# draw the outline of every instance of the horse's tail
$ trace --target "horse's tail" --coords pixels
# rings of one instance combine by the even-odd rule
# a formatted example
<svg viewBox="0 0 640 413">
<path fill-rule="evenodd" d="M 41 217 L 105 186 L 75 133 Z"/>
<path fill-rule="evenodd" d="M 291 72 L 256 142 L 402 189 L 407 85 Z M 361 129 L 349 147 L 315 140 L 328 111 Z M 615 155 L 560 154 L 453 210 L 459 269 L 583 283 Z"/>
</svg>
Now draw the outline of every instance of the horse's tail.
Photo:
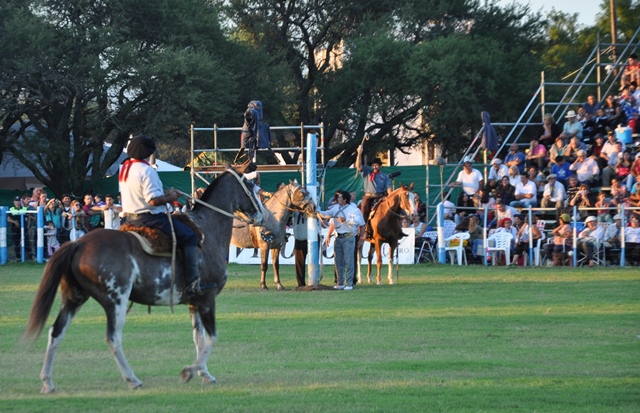
<svg viewBox="0 0 640 413">
<path fill-rule="evenodd" d="M 34 300 L 26 330 L 23 336 L 23 340 L 34 340 L 38 338 L 43 329 L 49 315 L 56 296 L 58 287 L 62 279 L 65 274 L 70 274 L 71 264 L 74 255 L 78 244 L 75 242 L 68 242 L 52 255 L 46 266 L 38 289 Z"/>
</svg>

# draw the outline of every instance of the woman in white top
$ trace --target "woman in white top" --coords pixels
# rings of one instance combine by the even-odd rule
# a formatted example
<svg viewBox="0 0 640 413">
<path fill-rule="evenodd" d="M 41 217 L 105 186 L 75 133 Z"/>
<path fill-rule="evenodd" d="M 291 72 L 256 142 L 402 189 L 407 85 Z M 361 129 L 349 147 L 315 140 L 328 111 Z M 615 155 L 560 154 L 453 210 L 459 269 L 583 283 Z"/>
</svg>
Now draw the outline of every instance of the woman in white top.
<svg viewBox="0 0 640 413">
<path fill-rule="evenodd" d="M 630 225 L 624 229 L 626 252 L 629 259 L 631 265 L 639 265 L 640 261 L 640 218 L 636 215 L 632 215 L 630 219 Z"/>
<path fill-rule="evenodd" d="M 508 173 L 509 180 L 511 185 L 515 187 L 521 181 L 520 176 L 519 170 L 517 166 L 511 166 L 509 169 L 509 175 Z"/>
<path fill-rule="evenodd" d="M 415 238 L 419 238 L 422 237 L 427 228 L 427 224 L 421 221 L 420 222 L 420 218 L 418 214 L 412 214 L 411 217 L 411 225 L 415 230 Z"/>
</svg>

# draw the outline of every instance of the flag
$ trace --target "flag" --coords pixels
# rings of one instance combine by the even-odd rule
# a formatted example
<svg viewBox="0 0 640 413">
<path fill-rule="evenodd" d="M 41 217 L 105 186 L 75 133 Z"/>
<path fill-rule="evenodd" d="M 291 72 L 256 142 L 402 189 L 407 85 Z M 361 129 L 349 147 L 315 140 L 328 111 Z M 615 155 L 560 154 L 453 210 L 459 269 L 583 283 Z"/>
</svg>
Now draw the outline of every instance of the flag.
<svg viewBox="0 0 640 413">
<path fill-rule="evenodd" d="M 490 116 L 488 112 L 483 111 L 481 114 L 484 128 L 481 145 L 482 149 L 493 151 L 497 151 L 498 147 L 498 141 L 496 132 L 492 125 L 491 126 Z"/>
</svg>

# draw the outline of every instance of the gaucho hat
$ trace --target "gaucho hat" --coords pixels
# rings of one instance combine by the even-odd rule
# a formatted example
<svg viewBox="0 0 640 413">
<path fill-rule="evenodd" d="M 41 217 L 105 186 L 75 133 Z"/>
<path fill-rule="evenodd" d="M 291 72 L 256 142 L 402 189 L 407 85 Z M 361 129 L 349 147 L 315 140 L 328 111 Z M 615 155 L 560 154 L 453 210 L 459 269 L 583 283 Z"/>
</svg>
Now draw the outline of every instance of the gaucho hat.
<svg viewBox="0 0 640 413">
<path fill-rule="evenodd" d="M 130 158 L 137 159 L 144 159 L 148 157 L 153 154 L 156 150 L 156 145 L 153 139 L 147 135 L 138 135 L 131 139 L 127 147 L 127 153 Z"/>
</svg>

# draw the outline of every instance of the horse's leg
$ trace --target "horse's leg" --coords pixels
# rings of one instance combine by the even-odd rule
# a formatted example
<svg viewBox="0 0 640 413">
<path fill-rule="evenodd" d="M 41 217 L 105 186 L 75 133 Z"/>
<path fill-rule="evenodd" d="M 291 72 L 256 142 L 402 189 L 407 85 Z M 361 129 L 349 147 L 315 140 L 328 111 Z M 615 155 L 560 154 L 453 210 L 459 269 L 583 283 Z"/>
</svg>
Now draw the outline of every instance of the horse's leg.
<svg viewBox="0 0 640 413">
<path fill-rule="evenodd" d="M 69 295 L 71 290 L 61 286 L 62 303 L 63 303 L 56 319 L 49 331 L 47 348 L 45 354 L 45 358 L 40 377 L 43 383 L 41 393 L 46 394 L 51 393 L 55 391 L 55 387 L 52 381 L 52 369 L 56 351 L 63 338 L 65 333 L 73 318 L 81 306 L 89 298 L 85 296 L 81 297 Z"/>
<path fill-rule="evenodd" d="M 182 381 L 185 383 L 191 380 L 196 372 L 202 379 L 204 384 L 216 384 L 216 379 L 208 371 L 206 364 L 214 345 L 217 341 L 217 336 L 215 328 L 215 306 L 213 302 L 211 305 L 204 305 L 197 308 L 190 306 L 190 311 L 192 319 L 193 334 L 193 338 L 196 349 L 196 359 L 192 365 L 184 367 L 181 372 Z"/>
<path fill-rule="evenodd" d="M 281 284 L 279 272 L 279 249 L 271 249 L 272 267 L 273 265 L 274 273 L 274 281 L 276 285 L 278 291 L 282 291 L 285 290 L 284 286 Z"/>
<path fill-rule="evenodd" d="M 367 280 L 370 285 L 371 281 L 372 283 L 371 276 L 373 253 L 373 244 L 370 244 L 370 249 L 369 247 L 368 255 L 367 260 L 368 258 L 367 273 Z"/>
<path fill-rule="evenodd" d="M 260 247 L 261 263 L 261 278 L 260 285 L 263 290 L 268 290 L 268 288 L 266 284 L 266 273 L 268 269 L 268 251 L 266 247 L 264 248 Z"/>
<path fill-rule="evenodd" d="M 356 246 L 357 250 L 357 255 L 356 259 L 355 268 L 357 277 L 357 281 L 360 285 L 361 284 L 363 283 L 361 267 L 362 251 L 362 247 L 358 248 Z"/>
<path fill-rule="evenodd" d="M 382 246 L 382 242 L 376 242 L 375 244 L 375 248 L 377 259 L 376 268 L 377 266 L 377 275 L 376 277 L 377 285 L 382 285 L 381 279 L 382 257 L 382 252 L 381 254 Z"/>
<path fill-rule="evenodd" d="M 389 284 L 391 285 L 395 284 L 395 282 L 393 276 L 393 259 L 396 248 L 398 247 L 390 244 L 389 251 L 388 272 L 388 276 Z"/>
<path fill-rule="evenodd" d="M 131 289 L 130 285 L 128 290 L 114 298 L 109 298 L 112 300 L 107 303 L 102 303 L 106 313 L 107 319 L 107 329 L 106 340 L 111 350 L 123 378 L 128 384 L 130 389 L 136 389 L 142 387 L 142 382 L 136 377 L 125 356 L 122 347 L 122 333 L 125 323 L 128 299 Z"/>
</svg>

